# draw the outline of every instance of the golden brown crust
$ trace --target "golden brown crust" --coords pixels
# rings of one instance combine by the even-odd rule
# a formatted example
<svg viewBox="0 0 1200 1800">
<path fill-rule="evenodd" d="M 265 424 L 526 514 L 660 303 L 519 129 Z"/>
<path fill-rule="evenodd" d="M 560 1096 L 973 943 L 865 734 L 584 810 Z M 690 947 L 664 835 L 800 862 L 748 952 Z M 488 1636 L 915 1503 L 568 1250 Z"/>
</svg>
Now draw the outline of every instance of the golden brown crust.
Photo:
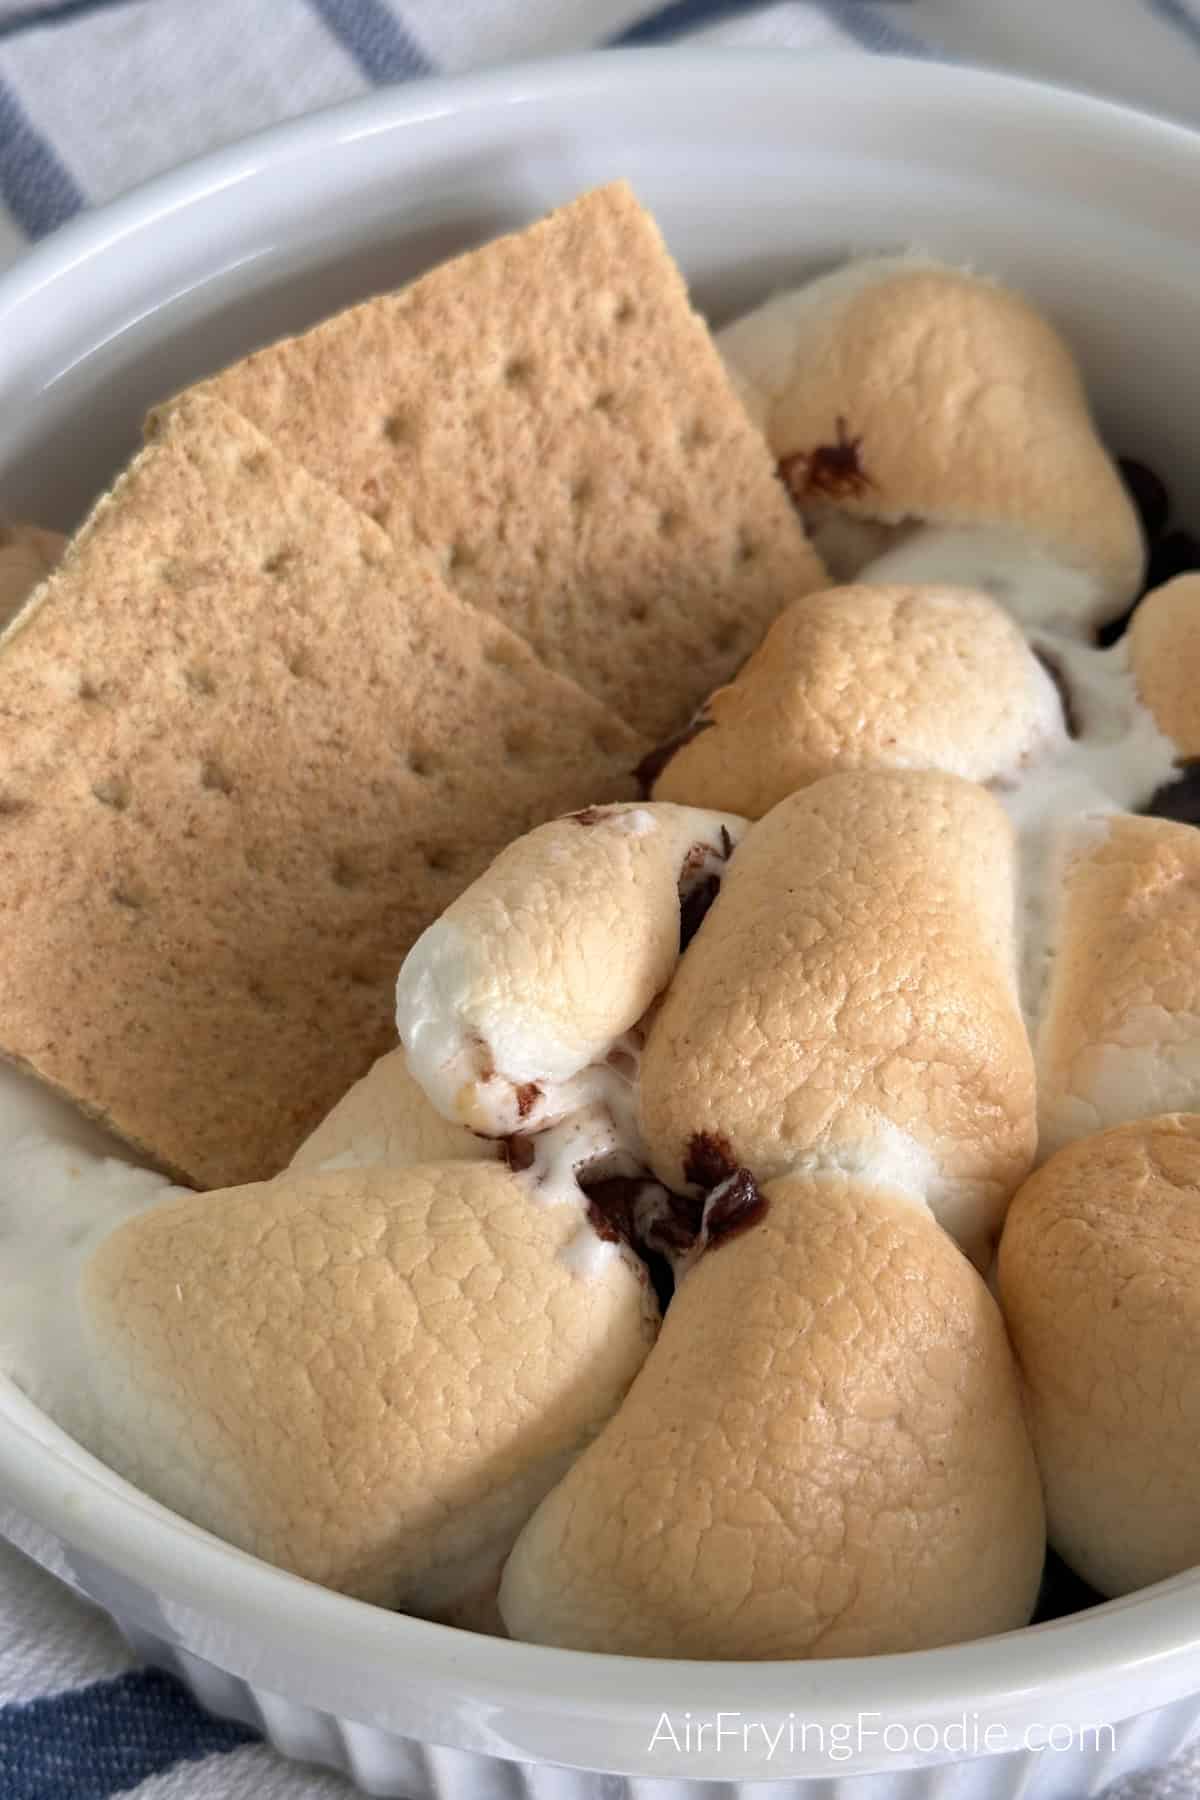
<svg viewBox="0 0 1200 1800">
<path fill-rule="evenodd" d="M 403 1050 L 398 1048 L 381 1057 L 361 1080 L 352 1087 L 298 1149 L 288 1168 L 297 1172 L 318 1172 L 327 1167 L 407 1167 L 415 1164 L 448 1161 L 494 1161 L 503 1156 L 503 1146 L 441 1117 L 407 1069 Z"/>
<path fill-rule="evenodd" d="M 702 712 L 703 726 L 672 755 L 653 787 L 654 798 L 722 808 L 757 820 L 792 792 L 829 773 L 860 768 L 937 768 L 985 783 L 1015 777 L 1025 762 L 1063 738 L 1062 712 L 1052 685 L 1014 622 L 991 599 L 967 590 L 936 587 L 847 586 L 800 598 L 786 609 L 733 682 L 712 695 Z"/>
<path fill-rule="evenodd" d="M 1106 1596 L 1131 1592 L 1200 1562 L 1200 1505 L 1195 1481 L 1200 1429 L 1200 1116 L 1174 1114 L 1123 1125 L 1065 1147 L 1024 1184 L 1011 1205 L 1000 1249 L 999 1279 L 1002 1302 L 1026 1384 L 1034 1442 L 1045 1486 L 1050 1538 L 1074 1570 Z"/>
<path fill-rule="evenodd" d="M 720 343 L 803 506 L 835 506 L 853 516 L 898 524 L 913 520 L 1005 528 L 1096 577 L 1108 614 L 1130 601 L 1140 584 L 1144 551 L 1136 510 L 1093 426 L 1078 366 L 1062 337 L 1022 296 L 964 271 L 904 257 L 852 265 L 794 295 L 781 296 L 722 333 Z"/>
<path fill-rule="evenodd" d="M 83 1274 L 83 1299 L 101 1454 L 166 1505 L 269 1561 L 358 1597 L 430 1615 L 471 1600 L 484 1588 L 523 1520 L 579 1448 L 615 1409 L 653 1339 L 654 1310 L 637 1270 L 616 1252 L 585 1280 L 562 1255 L 583 1220 L 576 1208 L 539 1206 L 506 1167 L 457 1163 L 289 1175 L 273 1182 L 169 1203 L 127 1224 L 103 1242 Z"/>
<path fill-rule="evenodd" d="M 1200 834 L 1189 824 L 1115 814 L 1095 823 L 1064 861 L 1054 949 L 1036 1041 L 1039 1090 L 1040 1152 L 1044 1157 L 1070 1141 L 1110 1125 L 1200 1103 L 1200 977 L 1195 949 L 1200 936 Z"/>
<path fill-rule="evenodd" d="M 1003 1323 L 981 1280 L 928 1215 L 905 1200 L 839 1177 L 771 1182 L 763 1222 L 705 1255 L 682 1282 L 652 1352 L 619 1412 L 537 1511 L 514 1547 L 501 1586 L 501 1609 L 511 1636 L 575 1648 L 645 1656 L 754 1659 L 846 1656 L 913 1650 L 1014 1628 L 1028 1621 L 1045 1549 L 1040 1490 Z"/>
<path fill-rule="evenodd" d="M 1146 596 L 1135 612 L 1128 631 L 1130 662 L 1140 696 L 1161 729 L 1177 746 L 1181 760 L 1200 758 L 1200 575 L 1190 574 L 1176 578 Z"/>
<path fill-rule="evenodd" d="M 684 1185 L 692 1137 L 708 1133 L 761 1180 L 786 1174 L 817 1156 L 844 1167 L 878 1164 L 882 1180 L 902 1179 L 886 1160 L 904 1143 L 913 1150 L 912 1187 L 928 1197 L 951 1232 L 977 1251 L 1032 1159 L 1036 1127 L 1032 1058 L 1015 997 L 1012 830 L 997 802 L 975 784 L 935 773 L 862 772 L 828 777 L 785 800 L 750 830 L 652 1025 L 642 1063 L 642 1126 L 655 1171 L 670 1188 Z"/>
</svg>

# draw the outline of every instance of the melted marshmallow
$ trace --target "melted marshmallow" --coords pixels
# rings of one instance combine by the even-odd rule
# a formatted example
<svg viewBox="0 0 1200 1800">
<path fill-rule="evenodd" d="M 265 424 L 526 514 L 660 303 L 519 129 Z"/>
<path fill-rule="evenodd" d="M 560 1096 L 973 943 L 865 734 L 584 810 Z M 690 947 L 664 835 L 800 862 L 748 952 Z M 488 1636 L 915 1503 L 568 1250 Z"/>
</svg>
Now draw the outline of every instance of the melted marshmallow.
<svg viewBox="0 0 1200 1800">
<path fill-rule="evenodd" d="M 83 1342 L 76 1293 L 82 1267 L 104 1238 L 133 1216 L 189 1191 L 172 1185 L 165 1177 L 131 1164 L 123 1147 L 49 1091 L 10 1069 L 0 1070 L 0 1369 L 68 1430 L 75 1429 L 87 1406 L 89 1360 Z"/>
<path fill-rule="evenodd" d="M 1106 818 L 1119 811 L 1137 811 L 1175 772 L 1176 750 L 1137 695 L 1125 639 L 1109 650 L 1097 650 L 1045 632 L 1034 632 L 1030 642 L 1059 670 L 1066 686 L 1078 735 L 1066 741 L 1056 754 L 1033 761 L 1013 787 L 996 793 L 1016 828 L 1018 847 L 1018 917 L 1022 927 L 1021 1000 L 1028 1027 L 1034 1031 L 1041 1008 L 1058 931 L 1057 916 L 1066 858 L 1090 847 L 1104 834 Z"/>
<path fill-rule="evenodd" d="M 595 1071 L 592 1091 L 598 1096 L 562 1121 L 526 1141 L 534 1159 L 516 1178 L 540 1205 L 575 1205 L 582 1214 L 579 1228 L 558 1254 L 558 1259 L 585 1283 L 599 1277 L 618 1256 L 639 1269 L 641 1265 L 629 1246 L 601 1236 L 588 1217 L 588 1200 L 580 1183 L 587 1178 L 642 1175 L 645 1169 L 636 1117 L 636 1082 L 613 1071 Z"/>
<path fill-rule="evenodd" d="M 1059 561 L 1015 531 L 997 527 L 941 526 L 932 523 L 905 528 L 899 542 L 859 570 L 855 578 L 865 583 L 943 584 L 973 588 L 989 594 L 1023 626 L 1080 638 L 1104 620 L 1105 610 L 1097 581 L 1086 572 Z"/>
</svg>

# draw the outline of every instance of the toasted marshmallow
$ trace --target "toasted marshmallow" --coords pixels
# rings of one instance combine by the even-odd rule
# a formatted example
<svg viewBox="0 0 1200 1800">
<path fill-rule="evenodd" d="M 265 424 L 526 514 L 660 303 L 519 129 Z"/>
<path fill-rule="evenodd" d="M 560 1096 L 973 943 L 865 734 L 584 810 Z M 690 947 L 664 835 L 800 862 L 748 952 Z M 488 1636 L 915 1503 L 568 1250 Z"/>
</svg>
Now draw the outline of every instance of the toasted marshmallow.
<svg viewBox="0 0 1200 1800">
<path fill-rule="evenodd" d="M 32 525 L 22 524 L 6 526 L 0 523 L 0 633 L 16 614 L 33 591 L 54 569 L 66 548 L 67 540 L 62 534 Z"/>
<path fill-rule="evenodd" d="M 443 1116 L 492 1137 L 538 1131 L 609 1092 L 613 1078 L 607 1062 L 671 978 L 680 954 L 681 909 L 692 888 L 721 872 L 747 822 L 731 815 L 665 805 L 594 807 L 539 828 L 508 847 L 418 940 L 402 966 L 397 989 L 397 1023 L 410 1070 Z"/>
<path fill-rule="evenodd" d="M 999 804 L 978 785 L 938 773 L 861 772 L 827 777 L 785 800 L 749 831 L 651 1026 L 643 1056 L 640 1102 L 643 1141 L 653 1170 L 668 1189 L 707 1187 L 738 1166 L 762 1180 L 832 1168 L 913 1196 L 974 1256 L 984 1260 L 1009 1196 L 1030 1166 L 1036 1144 L 1033 1063 L 1017 1000 L 1014 834 Z"/>
<path fill-rule="evenodd" d="M 1097 437 L 1077 365 L 1057 331 L 1020 296 L 970 273 L 909 255 L 854 262 L 793 292 L 781 294 L 719 333 L 718 344 L 753 415 L 763 427 L 813 538 L 835 579 L 983 586 L 1021 620 L 1081 635 L 1124 610 L 1140 585 L 1145 552 L 1138 517 L 1114 464 Z M 892 536 L 845 531 L 845 518 L 888 529 Z"/>
<path fill-rule="evenodd" d="M 499 1160 L 503 1155 L 502 1145 L 443 1118 L 408 1071 L 403 1049 L 397 1049 L 380 1058 L 360 1081 L 355 1084 L 297 1150 L 289 1169 L 302 1172 L 375 1166 L 401 1168 L 426 1162 Z"/>
<path fill-rule="evenodd" d="M 1111 1126 L 1165 1112 L 1200 1109 L 1200 968 L 1195 951 L 1200 938 L 1200 836 L 1191 825 L 1114 813 L 1069 836 L 1051 880 L 1059 895 L 1048 925 L 1047 967 L 1036 1038 L 1039 1103 L 1039 1153 L 1043 1158 L 1073 1140 Z"/>
<path fill-rule="evenodd" d="M 758 1659 L 852 1656 L 921 1649 L 1012 1629 L 1028 1621 L 1037 1593 L 1045 1542 L 1040 1488 L 1003 1323 L 980 1278 L 931 1219 L 903 1196 L 835 1174 L 770 1181 L 756 1198 L 753 1225 L 717 1241 L 685 1278 L 671 1303 L 660 1338 L 618 1413 L 529 1520 L 504 1567 L 500 1610 L 511 1636 L 576 1649 L 640 1656 Z"/>
<path fill-rule="evenodd" d="M 1139 694 L 1164 733 L 1171 740 L 1181 761 L 1200 758 L 1200 573 L 1180 576 L 1149 594 L 1136 609 L 1127 634 L 1129 661 Z"/>
<path fill-rule="evenodd" d="M 735 680 L 712 695 L 694 729 L 667 760 L 652 789 L 655 799 L 715 805 L 757 820 L 792 792 L 831 772 L 864 768 L 939 769 L 978 782 L 1014 787 L 1032 762 L 1067 751 L 1067 733 L 1055 684 L 1011 618 L 985 595 L 963 589 L 851 586 L 804 597 L 785 609 Z"/>
<path fill-rule="evenodd" d="M 351 1595 L 435 1618 L 477 1611 L 519 1527 L 576 1453 L 616 1408 L 653 1340 L 657 1312 L 643 1272 L 628 1256 L 612 1255 L 583 1279 L 564 1256 L 581 1223 L 573 1208 L 531 1205 L 524 1183 L 505 1167 L 460 1162 L 300 1174 L 162 1205 L 109 1234 L 84 1267 L 80 1285 L 84 1347 L 77 1435 L 116 1469 L 184 1516 L 273 1563 Z"/>
<path fill-rule="evenodd" d="M 1012 1201 L 1000 1247 L 998 1274 L 1002 1305 L 1022 1372 L 1035 1449 L 1044 1484 L 1050 1540 L 1074 1570 L 1105 1596 L 1122 1595 L 1180 1572 L 1200 1562 L 1200 1494 L 1195 1477 L 1200 1451 L 1200 1117 L 1175 1114 L 1151 1118 L 1102 1132 L 1061 1149 L 1026 1182 Z"/>
</svg>

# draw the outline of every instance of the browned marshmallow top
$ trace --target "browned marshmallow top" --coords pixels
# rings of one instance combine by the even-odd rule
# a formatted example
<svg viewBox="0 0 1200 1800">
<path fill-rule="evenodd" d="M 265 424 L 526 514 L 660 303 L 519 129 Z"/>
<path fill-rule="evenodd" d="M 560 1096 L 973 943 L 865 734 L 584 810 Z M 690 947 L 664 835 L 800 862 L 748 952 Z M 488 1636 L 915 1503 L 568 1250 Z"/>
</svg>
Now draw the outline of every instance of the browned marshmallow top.
<svg viewBox="0 0 1200 1800">
<path fill-rule="evenodd" d="M 1120 1595 L 1175 1574 L 1200 1562 L 1200 1511 L 1196 1482 L 1196 1421 L 1200 1414 L 1200 1114 L 1155 1116 L 1086 1137 L 1059 1151 L 1017 1192 L 1006 1223 L 998 1264 L 1001 1299 L 1024 1378 L 1030 1422 L 1045 1488 L 1050 1538 L 1075 1571 L 1105 1595 Z"/>
<path fill-rule="evenodd" d="M 760 1181 L 815 1166 L 841 1168 L 906 1190 L 931 1205 L 952 1233 L 979 1254 L 1035 1149 L 1032 1057 L 1017 1006 L 1013 834 L 1000 805 L 976 785 L 944 774 L 879 772 L 830 776 L 783 801 L 749 832 L 651 1027 L 642 1065 L 641 1123 L 650 1161 L 668 1187 L 688 1186 L 695 1144 L 708 1139 L 731 1167 L 745 1165 Z"/>
<path fill-rule="evenodd" d="M 1051 678 L 1008 613 L 982 593 L 948 587 L 858 586 L 836 588 L 796 600 L 781 615 L 732 684 L 714 692 L 685 740 L 666 761 L 651 790 L 657 799 L 687 801 L 704 794 L 708 803 L 758 819 L 789 794 L 828 773 L 859 768 L 938 768 L 979 782 L 1015 785 L 1028 763 L 1061 749 L 1065 739 L 1061 706 Z"/>
<path fill-rule="evenodd" d="M 823 543 L 821 526 L 839 518 L 883 525 L 888 534 L 866 533 L 838 574 L 853 573 L 893 546 L 898 550 L 889 580 L 963 581 L 988 587 L 1023 618 L 1084 629 L 1120 612 L 1136 593 L 1142 575 L 1143 545 L 1136 511 L 1096 432 L 1075 358 L 1053 326 L 1021 296 L 967 271 L 904 256 L 854 262 L 796 291 L 778 296 L 721 332 L 718 342 L 751 411 L 763 428 L 798 504 Z M 919 545 L 910 533 L 934 532 Z"/>
</svg>

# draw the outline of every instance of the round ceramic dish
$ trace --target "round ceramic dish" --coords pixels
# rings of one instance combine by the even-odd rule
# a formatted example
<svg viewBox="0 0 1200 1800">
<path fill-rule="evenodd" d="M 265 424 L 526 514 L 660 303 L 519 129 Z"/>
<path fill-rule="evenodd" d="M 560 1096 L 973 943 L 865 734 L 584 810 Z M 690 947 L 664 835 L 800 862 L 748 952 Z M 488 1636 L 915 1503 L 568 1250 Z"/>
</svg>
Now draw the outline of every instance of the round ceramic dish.
<svg viewBox="0 0 1200 1800">
<path fill-rule="evenodd" d="M 1200 138 L 1119 109 L 1016 81 L 915 64 L 653 51 L 607 55 L 386 93 L 271 132 L 164 178 L 62 232 L 0 281 L 0 495 L 6 512 L 68 527 L 134 446 L 144 406 L 259 342 L 300 326 L 613 176 L 627 175 L 660 221 L 704 308 L 716 319 L 845 252 L 917 244 L 1011 279 L 1053 311 L 1081 355 L 1111 444 L 1170 473 L 1182 513 L 1200 519 L 1200 462 L 1193 453 L 1200 384 L 1193 343 L 1200 278 Z M 0 1381 L 0 1525 L 16 1542 L 111 1613 L 138 1649 L 179 1672 L 205 1704 L 259 1724 L 284 1752 L 341 1767 L 371 1793 L 476 1800 L 524 1791 L 552 1800 L 621 1795 L 705 1797 L 782 1778 L 800 1782 L 805 1800 L 926 1800 L 926 1796 L 1079 1796 L 1172 1753 L 1200 1726 L 1200 1576 L 1190 1575 L 1071 1619 L 960 1648 L 871 1660 L 786 1664 L 688 1664 L 585 1656 L 476 1637 L 369 1608 L 280 1573 L 179 1520 L 109 1473 Z"/>
</svg>

